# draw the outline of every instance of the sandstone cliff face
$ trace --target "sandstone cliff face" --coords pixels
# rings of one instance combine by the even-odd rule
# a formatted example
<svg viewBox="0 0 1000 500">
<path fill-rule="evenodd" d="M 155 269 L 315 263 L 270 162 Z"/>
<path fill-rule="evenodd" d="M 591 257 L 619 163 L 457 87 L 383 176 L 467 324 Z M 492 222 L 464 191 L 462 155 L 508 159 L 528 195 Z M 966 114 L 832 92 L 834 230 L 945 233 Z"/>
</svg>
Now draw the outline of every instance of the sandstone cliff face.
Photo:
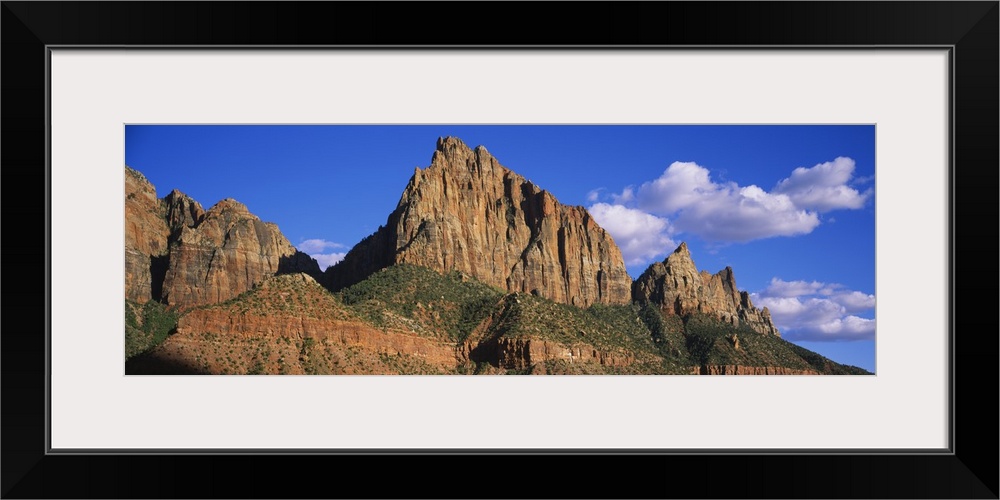
<svg viewBox="0 0 1000 500">
<path fill-rule="evenodd" d="M 501 337 L 487 340 L 475 347 L 476 355 L 500 368 L 522 370 L 533 369 L 535 373 L 544 373 L 544 371 L 539 372 L 539 367 L 544 368 L 545 361 L 562 361 L 572 364 L 576 363 L 583 364 L 588 363 L 611 367 L 625 367 L 636 361 L 635 356 L 630 354 L 601 351 L 590 345 L 582 344 L 568 346 L 561 343 L 538 339 Z"/>
<path fill-rule="evenodd" d="M 489 284 L 510 291 L 532 293 L 558 302 L 586 306 L 596 303 L 621 304 L 630 303 L 630 282 L 620 251 L 608 233 L 598 225 L 584 208 L 561 205 L 554 196 L 501 165 L 482 145 L 472 150 L 457 138 L 440 138 L 429 168 L 416 170 L 386 225 L 354 247 L 341 262 L 327 271 L 328 282 L 336 289 L 358 282 L 378 269 L 399 263 L 411 263 L 444 272 L 458 270 Z"/>
<path fill-rule="evenodd" d="M 245 206 L 231 199 L 223 200 L 206 212 L 198 202 L 176 190 L 157 200 L 155 187 L 139 172 L 126 166 L 125 185 L 125 299 L 140 303 L 155 300 L 180 309 L 227 300 L 247 290 L 267 277 L 278 273 L 303 271 L 319 274 L 318 264 L 305 254 L 297 251 L 273 223 L 265 223 L 249 212 Z"/>
<path fill-rule="evenodd" d="M 657 305 L 663 314 L 686 316 L 697 313 L 713 316 L 723 322 L 734 326 L 745 325 L 759 333 L 780 336 L 767 308 L 761 310 L 754 307 L 748 293 L 737 289 L 733 271 L 730 267 L 713 275 L 703 271 L 699 273 L 684 242 L 662 262 L 654 263 L 632 284 L 633 299 L 643 304 L 649 303 Z"/>
<path fill-rule="evenodd" d="M 170 247 L 169 262 L 163 286 L 163 299 L 169 306 L 184 309 L 200 305 L 225 301 L 251 289 L 254 285 L 275 274 L 300 271 L 318 273 L 318 264 L 294 248 L 273 223 L 265 223 L 249 212 L 246 206 L 232 199 L 224 199 L 203 214 L 193 226 L 182 225 Z M 191 212 L 182 205 L 176 212 L 179 220 L 187 220 Z"/>
<path fill-rule="evenodd" d="M 144 303 L 154 298 L 153 283 L 162 281 L 162 275 L 157 264 L 162 263 L 162 258 L 167 255 L 170 230 L 164 218 L 164 206 L 156 196 L 155 187 L 140 173 L 126 166 L 125 176 L 125 297 L 133 302 Z M 152 278 L 154 274 L 159 274 L 157 281 Z"/>
</svg>

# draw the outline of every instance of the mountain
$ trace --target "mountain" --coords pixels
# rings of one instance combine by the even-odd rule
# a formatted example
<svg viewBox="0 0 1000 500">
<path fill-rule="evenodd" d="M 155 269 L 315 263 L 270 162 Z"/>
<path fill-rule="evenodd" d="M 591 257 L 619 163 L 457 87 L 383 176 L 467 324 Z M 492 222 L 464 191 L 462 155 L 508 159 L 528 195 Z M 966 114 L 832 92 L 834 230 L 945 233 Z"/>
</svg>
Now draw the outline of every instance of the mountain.
<svg viewBox="0 0 1000 500">
<path fill-rule="evenodd" d="M 274 224 L 264 222 L 250 212 L 245 205 L 231 199 L 222 200 L 206 211 L 199 203 L 176 189 L 161 199 L 157 199 L 155 187 L 140 172 L 125 166 L 125 282 L 126 299 L 141 304 L 154 301 L 179 310 L 224 301 L 250 289 L 265 278 L 279 273 L 296 272 L 319 274 L 318 264 L 304 253 L 297 251 Z"/>
<path fill-rule="evenodd" d="M 584 307 L 594 304 L 625 304 L 631 301 L 630 282 L 620 250 L 606 231 L 600 227 L 583 207 L 563 205 L 551 194 L 503 166 L 481 145 L 472 150 L 456 137 L 438 139 L 429 167 L 416 169 L 387 223 L 352 249 L 341 262 L 326 271 L 325 280 L 335 291 L 361 281 L 376 271 L 400 263 L 414 264 L 443 272 L 460 271 L 483 282 L 511 292 L 529 293 L 558 302 Z"/>
<path fill-rule="evenodd" d="M 641 304 L 654 304 L 663 314 L 687 317 L 696 314 L 708 315 L 721 322 L 735 327 L 744 326 L 761 334 L 780 336 L 767 308 L 760 310 L 753 306 L 748 292 L 737 289 L 733 270 L 730 266 L 715 274 L 697 270 L 686 244 L 682 242 L 664 261 L 652 265 L 632 284 L 632 295 L 634 300 Z"/>
<path fill-rule="evenodd" d="M 738 290 L 731 267 L 714 274 L 698 270 L 685 243 L 663 261 L 652 264 L 634 283 L 627 274 L 617 245 L 583 208 L 562 205 L 550 194 L 501 165 L 481 146 L 471 150 L 456 138 L 440 138 L 429 167 L 417 169 L 385 225 L 351 249 L 342 262 L 321 274 L 315 261 L 294 249 L 274 224 L 263 222 L 240 203 L 226 198 L 207 210 L 176 189 L 161 200 L 143 175 L 126 167 L 126 374 L 160 374 L 866 374 L 861 368 L 841 365 L 782 339 L 767 310 L 754 307 L 747 292 Z"/>
</svg>

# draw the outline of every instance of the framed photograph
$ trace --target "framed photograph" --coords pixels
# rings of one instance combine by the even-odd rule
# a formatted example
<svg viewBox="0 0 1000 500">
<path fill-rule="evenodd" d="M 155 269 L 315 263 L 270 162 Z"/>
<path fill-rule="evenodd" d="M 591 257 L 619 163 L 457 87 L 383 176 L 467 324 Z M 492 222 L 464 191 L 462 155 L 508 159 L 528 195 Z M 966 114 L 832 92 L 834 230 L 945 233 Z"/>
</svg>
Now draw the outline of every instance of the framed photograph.
<svg viewBox="0 0 1000 500">
<path fill-rule="evenodd" d="M 580 19 L 600 20 L 616 42 L 569 27 L 564 45 L 520 45 L 476 35 L 445 41 L 424 30 L 425 4 L 4 2 L 4 159 L 9 185 L 45 186 L 8 209 L 8 224 L 25 234 L 4 247 L 9 263 L 36 260 L 45 271 L 37 292 L 8 299 L 7 308 L 45 319 L 42 328 L 4 336 L 3 496 L 302 496 L 286 479 L 304 465 L 406 468 L 376 496 L 414 496 L 414 488 L 450 460 L 566 460 L 587 467 L 656 479 L 653 484 L 553 485 L 531 496 L 669 496 L 668 482 L 697 481 L 706 497 L 997 497 L 996 462 L 996 430 L 974 423 L 996 421 L 996 400 L 972 393 L 960 380 L 995 380 L 996 335 L 970 341 L 957 332 L 996 330 L 957 313 L 959 288 L 973 248 L 992 250 L 997 238 L 967 228 L 960 250 L 956 228 L 995 209 L 997 157 L 997 3 L 629 4 L 611 7 L 581 3 Z M 458 222 L 418 214 L 439 191 L 487 186 L 486 175 L 427 177 L 460 161 L 519 180 L 519 193 L 506 193 L 507 241 L 518 241 L 516 221 L 557 212 L 566 220 L 593 218 L 622 249 L 598 251 L 552 285 L 545 247 L 571 247 L 584 222 L 545 240 L 544 221 L 528 228 L 513 269 L 503 256 L 486 259 L 475 238 L 434 240 Z M 257 333 L 285 329 L 289 293 L 299 295 L 378 349 L 346 348 L 299 325 L 263 343 Z M 514 23 L 531 32 L 564 23 L 516 3 L 477 22 L 477 33 Z M 446 268 L 458 274 L 424 278 L 374 259 L 382 251 L 354 243 L 406 236 L 388 262 Z M 702 286 L 690 295 L 662 290 L 662 273 L 677 277 L 689 262 Z M 177 201 L 161 222 L 137 218 L 143 195 Z M 483 477 L 465 477 L 420 493 L 441 496 L 482 489 Z M 169 312 L 217 304 L 174 325 L 166 343 L 155 327 Z M 609 340 L 602 325 L 629 324 L 645 332 L 623 346 Z M 749 330 L 724 336 L 690 318 L 693 311 Z M 169 253 L 134 242 L 162 223 Z M 465 10 L 443 9 L 431 23 L 454 27 L 470 22 Z M 215 239 L 246 239 L 259 253 L 209 248 Z M 464 343 L 468 359 L 437 359 L 436 348 Z M 351 477 L 336 496 L 369 496 L 372 492 Z M 672 313 L 684 318 L 684 338 L 675 347 L 668 327 Z M 250 275 L 254 266 L 289 270 L 275 281 Z M 715 289 L 733 292 L 732 311 L 709 293 Z M 706 30 L 679 21 L 694 18 L 721 19 Z M 647 145 L 673 141 L 670 158 Z M 233 332 L 224 346 L 212 338 L 221 327 Z M 512 270 L 490 283 L 489 265 Z M 24 239 L 45 242 L 43 252 L 18 245 Z M 323 225 L 354 228 L 340 234 L 311 229 Z M 471 212 L 462 224 L 493 224 Z M 556 166 L 532 170 L 533 155 Z M 517 496 L 511 482 L 491 494 Z M 572 376 L 465 376 L 552 373 Z M 408 152 L 427 142 L 424 160 Z M 717 275 L 697 271 L 735 263 Z M 575 312 L 607 303 L 601 314 Z M 411 164 L 375 172 L 385 162 Z M 270 249 L 287 252 L 270 263 Z"/>
</svg>

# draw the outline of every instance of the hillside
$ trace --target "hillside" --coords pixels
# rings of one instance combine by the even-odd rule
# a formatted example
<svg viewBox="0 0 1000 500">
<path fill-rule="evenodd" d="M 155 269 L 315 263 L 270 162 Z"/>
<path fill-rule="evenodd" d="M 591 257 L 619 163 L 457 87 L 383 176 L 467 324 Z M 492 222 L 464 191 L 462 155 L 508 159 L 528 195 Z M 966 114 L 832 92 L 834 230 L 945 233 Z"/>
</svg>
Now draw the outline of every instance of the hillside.
<svg viewBox="0 0 1000 500">
<path fill-rule="evenodd" d="M 837 374 L 864 373 L 856 368 L 843 366 L 774 336 L 724 324 L 708 316 L 662 316 L 657 308 L 634 305 L 597 305 L 581 308 L 522 293 L 507 293 L 456 272 L 445 275 L 417 266 L 403 264 L 387 268 L 336 294 L 319 285 L 312 277 L 300 273 L 270 277 L 252 290 L 222 303 L 193 308 L 180 316 L 175 332 L 156 348 L 127 362 L 127 373 L 298 374 Z"/>
</svg>

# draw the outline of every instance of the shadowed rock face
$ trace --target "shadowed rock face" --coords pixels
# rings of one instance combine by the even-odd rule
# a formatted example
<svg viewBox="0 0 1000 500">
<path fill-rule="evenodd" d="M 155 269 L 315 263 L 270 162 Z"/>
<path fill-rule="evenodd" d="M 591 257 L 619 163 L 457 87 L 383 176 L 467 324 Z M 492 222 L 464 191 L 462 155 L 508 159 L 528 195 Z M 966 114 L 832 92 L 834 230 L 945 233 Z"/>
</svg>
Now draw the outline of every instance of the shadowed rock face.
<svg viewBox="0 0 1000 500">
<path fill-rule="evenodd" d="M 458 138 L 440 138 L 429 167 L 416 170 L 386 225 L 354 247 L 341 262 L 327 271 L 326 280 L 334 290 L 358 282 L 379 269 L 398 263 L 411 263 L 444 272 L 456 270 L 508 291 L 531 293 L 559 302 L 585 307 L 595 303 L 622 304 L 631 302 L 630 282 L 620 251 L 608 233 L 598 225 L 583 207 L 561 205 L 554 196 L 501 165 L 482 145 L 472 150 Z"/>
<path fill-rule="evenodd" d="M 164 218 L 164 206 L 162 200 L 157 198 L 155 189 L 142 174 L 126 166 L 125 171 L 125 297 L 141 304 L 153 299 L 153 267 L 154 259 L 160 262 L 167 253 L 170 230 Z"/>
<path fill-rule="evenodd" d="M 273 223 L 265 223 L 249 212 L 246 206 L 232 199 L 223 200 L 207 211 L 196 201 L 176 190 L 157 200 L 155 188 L 141 173 L 126 166 L 125 234 L 126 266 L 126 299 L 141 303 L 151 300 L 161 301 L 174 308 L 184 309 L 226 300 L 248 290 L 268 276 L 288 272 L 308 272 L 319 275 L 318 264 L 308 256 L 296 250 Z"/>
<path fill-rule="evenodd" d="M 140 172 L 125 166 L 125 245 L 126 298 L 138 303 L 144 303 L 150 300 L 161 301 L 163 282 L 168 262 L 169 246 L 182 228 L 195 226 L 205 214 L 200 204 L 176 189 L 162 199 L 157 199 L 155 187 Z"/>
<path fill-rule="evenodd" d="M 632 285 L 633 299 L 642 304 L 656 304 L 662 313 L 685 317 L 697 313 L 711 315 L 723 322 L 734 326 L 745 325 L 760 333 L 780 336 L 767 308 L 761 310 L 754 307 L 748 293 L 737 289 L 733 270 L 729 267 L 713 275 L 705 271 L 698 271 L 684 242 L 663 261 L 651 265 Z"/>
</svg>

